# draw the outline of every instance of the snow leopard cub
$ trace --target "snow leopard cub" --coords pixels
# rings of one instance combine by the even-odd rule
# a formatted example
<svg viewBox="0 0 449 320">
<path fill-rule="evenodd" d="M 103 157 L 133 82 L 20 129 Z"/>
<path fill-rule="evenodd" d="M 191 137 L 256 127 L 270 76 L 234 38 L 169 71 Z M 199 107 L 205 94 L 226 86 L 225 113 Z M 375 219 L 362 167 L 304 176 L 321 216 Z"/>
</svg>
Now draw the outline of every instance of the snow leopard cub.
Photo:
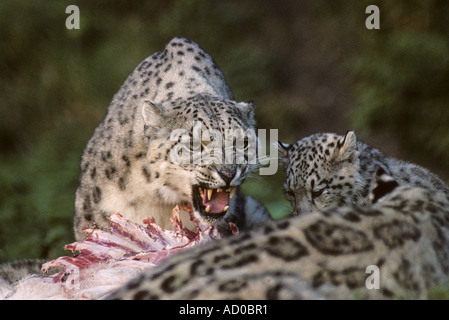
<svg viewBox="0 0 449 320">
<path fill-rule="evenodd" d="M 304 138 L 293 144 L 278 143 L 279 156 L 287 176 L 284 184 L 285 196 L 292 205 L 295 214 L 304 213 L 317 209 L 357 204 L 365 205 L 369 201 L 368 197 L 374 174 L 379 167 L 391 176 L 401 185 L 407 184 L 413 186 L 442 191 L 449 196 L 449 188 L 436 176 L 425 169 L 414 164 L 391 158 L 387 158 L 378 150 L 357 140 L 354 132 L 350 131 L 343 136 L 332 133 L 320 133 Z"/>
</svg>

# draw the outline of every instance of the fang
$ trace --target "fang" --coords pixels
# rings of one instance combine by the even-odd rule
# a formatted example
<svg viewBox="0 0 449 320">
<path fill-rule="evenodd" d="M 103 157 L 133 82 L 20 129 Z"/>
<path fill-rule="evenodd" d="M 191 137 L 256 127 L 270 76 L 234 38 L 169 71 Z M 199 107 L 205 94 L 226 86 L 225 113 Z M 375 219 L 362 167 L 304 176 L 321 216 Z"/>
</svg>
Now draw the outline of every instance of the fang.
<svg viewBox="0 0 449 320">
<path fill-rule="evenodd" d="M 208 205 L 205 210 L 207 213 L 210 213 L 211 209 L 209 205 Z"/>
<path fill-rule="evenodd" d="M 233 195 L 234 196 L 236 188 L 234 186 L 231 190 L 229 198 L 232 199 Z"/>
<path fill-rule="evenodd" d="M 212 196 L 213 190 L 211 189 L 207 189 L 207 194 L 208 200 L 210 200 Z"/>
</svg>

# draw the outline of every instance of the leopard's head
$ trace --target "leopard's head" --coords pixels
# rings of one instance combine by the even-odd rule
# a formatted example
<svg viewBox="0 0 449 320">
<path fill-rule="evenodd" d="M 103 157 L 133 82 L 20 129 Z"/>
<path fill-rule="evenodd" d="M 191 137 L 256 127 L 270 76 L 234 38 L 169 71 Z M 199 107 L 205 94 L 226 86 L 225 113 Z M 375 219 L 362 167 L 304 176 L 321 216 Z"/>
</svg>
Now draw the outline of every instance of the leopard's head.
<svg viewBox="0 0 449 320">
<path fill-rule="evenodd" d="M 240 103 L 230 100 L 225 100 L 209 95 L 196 95 L 186 99 L 178 99 L 160 104 L 145 102 L 142 110 L 144 122 L 144 130 L 149 150 L 147 157 L 147 162 L 152 174 L 158 175 L 161 182 L 158 188 L 158 192 L 165 202 L 176 204 L 183 203 L 191 206 L 204 219 L 210 223 L 215 224 L 221 221 L 232 213 L 235 209 L 235 192 L 256 166 L 254 122 L 254 106 L 252 102 Z"/>
<path fill-rule="evenodd" d="M 322 209 L 356 203 L 363 189 L 363 182 L 360 174 L 359 155 L 355 133 L 351 131 L 343 136 L 330 133 L 321 133 L 304 138 L 293 144 L 278 143 L 279 156 L 286 174 L 286 179 L 284 184 L 285 196 L 290 202 L 296 214 L 307 213 L 315 209 Z"/>
</svg>

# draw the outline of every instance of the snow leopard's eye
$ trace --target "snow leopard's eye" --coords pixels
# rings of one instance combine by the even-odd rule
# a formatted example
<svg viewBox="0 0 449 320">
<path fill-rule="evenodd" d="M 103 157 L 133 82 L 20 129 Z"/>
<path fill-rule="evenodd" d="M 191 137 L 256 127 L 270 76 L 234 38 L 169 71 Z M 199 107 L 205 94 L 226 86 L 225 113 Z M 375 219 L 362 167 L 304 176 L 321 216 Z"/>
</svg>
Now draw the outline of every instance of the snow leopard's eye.
<svg viewBox="0 0 449 320">
<path fill-rule="evenodd" d="M 194 141 L 192 138 L 190 141 L 190 151 L 193 152 L 200 151 L 198 152 L 203 152 L 207 147 L 213 140 L 212 138 L 211 141 L 207 140 L 201 140 L 200 144 L 199 141 Z"/>
<path fill-rule="evenodd" d="M 289 200 L 293 201 L 295 198 L 295 193 L 291 190 L 286 190 L 285 192 L 285 196 L 287 200 Z"/>
<path fill-rule="evenodd" d="M 202 140 L 201 143 L 202 151 L 207 148 L 208 145 L 213 141 L 213 137 L 212 136 L 210 141 L 206 140 Z"/>
<path fill-rule="evenodd" d="M 323 193 L 328 187 L 326 184 L 325 186 L 323 186 L 311 191 L 312 200 L 313 199 L 320 197 Z"/>
<path fill-rule="evenodd" d="M 245 137 L 244 140 L 243 146 L 244 148 L 245 153 L 248 149 L 249 147 L 249 141 L 248 137 Z"/>
<path fill-rule="evenodd" d="M 321 196 L 324 191 L 324 189 L 320 189 L 320 190 L 313 191 L 311 192 L 312 198 L 316 198 L 320 196 Z"/>
</svg>

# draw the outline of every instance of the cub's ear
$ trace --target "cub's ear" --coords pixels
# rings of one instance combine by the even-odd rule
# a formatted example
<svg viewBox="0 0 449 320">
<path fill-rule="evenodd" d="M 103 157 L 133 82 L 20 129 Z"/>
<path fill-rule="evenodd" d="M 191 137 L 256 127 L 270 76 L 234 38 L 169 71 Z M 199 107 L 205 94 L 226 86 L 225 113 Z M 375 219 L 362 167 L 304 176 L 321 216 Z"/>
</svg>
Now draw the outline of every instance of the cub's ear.
<svg viewBox="0 0 449 320">
<path fill-rule="evenodd" d="M 164 109 L 162 105 L 153 103 L 149 101 L 145 101 L 142 106 L 142 114 L 145 126 L 152 129 L 157 129 L 161 127 L 162 125 L 163 119 Z"/>
<path fill-rule="evenodd" d="M 352 131 L 348 131 L 345 135 L 337 141 L 337 144 L 334 153 L 334 158 L 339 161 L 351 160 L 355 160 L 358 156 L 357 147 L 357 142 L 355 133 Z"/>
<path fill-rule="evenodd" d="M 289 163 L 288 151 L 289 151 L 292 146 L 291 144 L 287 144 L 280 141 L 276 141 L 278 142 L 273 144 L 275 145 L 273 146 L 277 147 L 278 153 L 278 157 L 280 161 L 281 159 L 282 166 L 286 169 Z"/>
<path fill-rule="evenodd" d="M 394 178 L 387 174 L 383 168 L 379 167 L 376 172 L 373 178 L 371 187 L 370 188 L 369 199 L 372 204 L 376 203 L 378 201 L 383 197 L 392 192 L 395 188 L 400 185 L 394 180 Z"/>
</svg>

